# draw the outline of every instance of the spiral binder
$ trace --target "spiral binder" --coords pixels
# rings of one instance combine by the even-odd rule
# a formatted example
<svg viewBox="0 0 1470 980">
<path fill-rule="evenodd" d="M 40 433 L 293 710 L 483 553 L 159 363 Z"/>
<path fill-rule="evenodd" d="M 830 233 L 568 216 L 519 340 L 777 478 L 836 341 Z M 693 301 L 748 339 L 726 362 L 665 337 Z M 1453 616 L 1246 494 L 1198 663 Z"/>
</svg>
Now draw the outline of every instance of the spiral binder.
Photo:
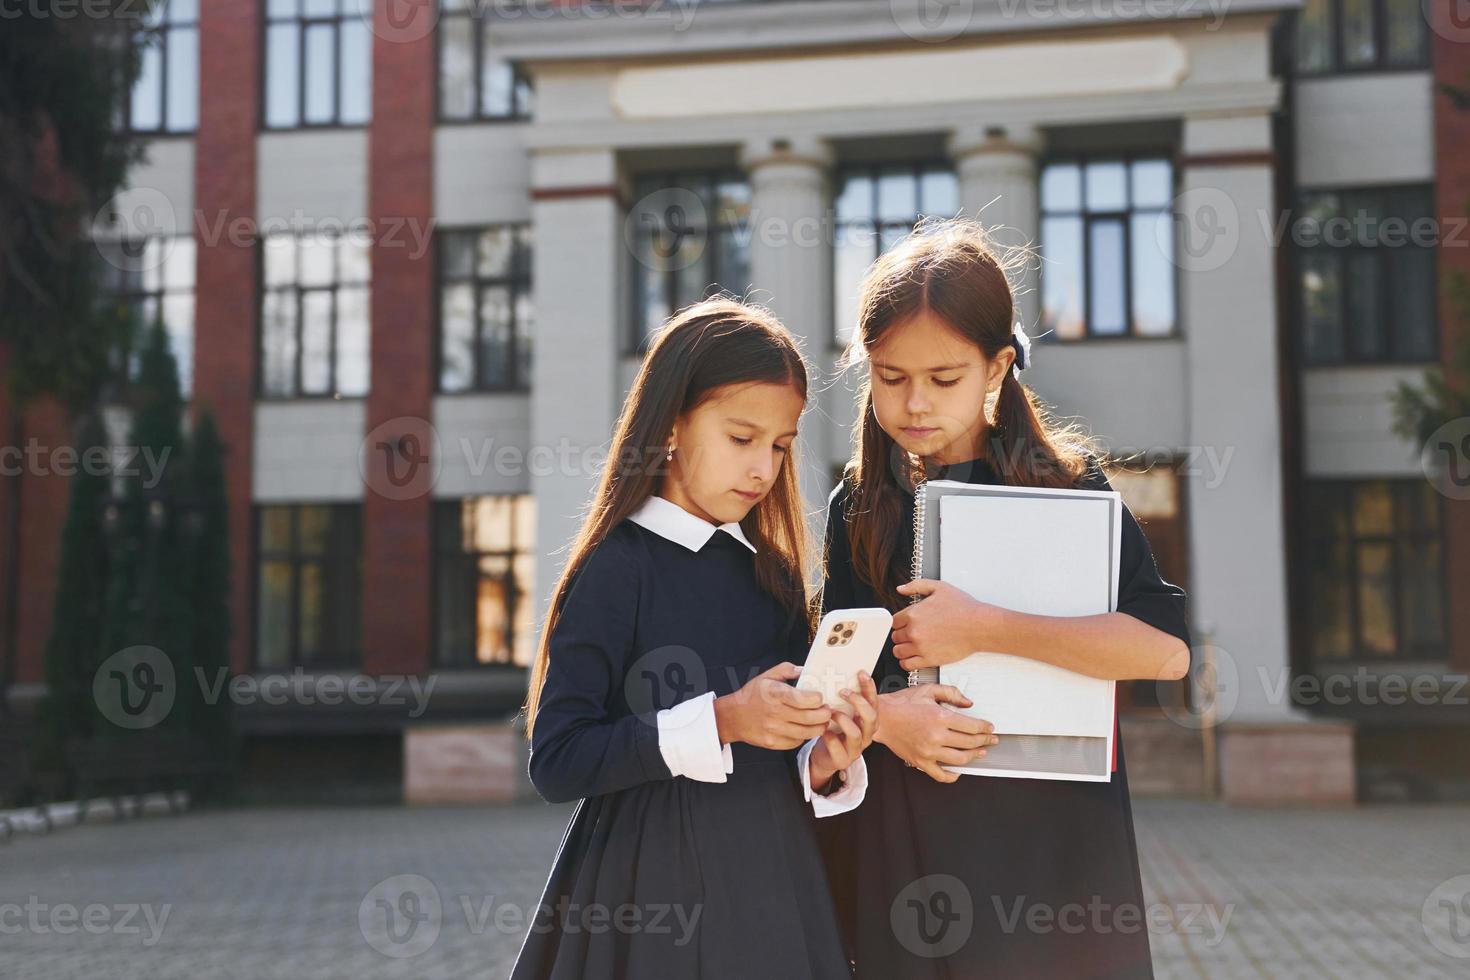
<svg viewBox="0 0 1470 980">
<path fill-rule="evenodd" d="M 913 532 L 914 542 L 911 563 L 911 581 L 924 578 L 924 529 L 927 509 L 926 496 L 927 480 L 920 480 L 915 489 Z M 939 683 L 939 668 L 920 668 L 908 672 L 908 686 L 912 687 L 928 683 Z M 920 601 L 922 597 L 914 596 L 910 598 L 910 604 Z"/>
</svg>

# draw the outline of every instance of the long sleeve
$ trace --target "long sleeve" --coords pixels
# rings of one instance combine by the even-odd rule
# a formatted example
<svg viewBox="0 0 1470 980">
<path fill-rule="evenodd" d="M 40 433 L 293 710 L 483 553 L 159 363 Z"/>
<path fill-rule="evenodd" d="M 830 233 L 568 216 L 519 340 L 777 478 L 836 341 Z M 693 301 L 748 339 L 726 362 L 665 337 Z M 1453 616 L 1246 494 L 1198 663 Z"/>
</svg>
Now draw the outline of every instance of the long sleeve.
<svg viewBox="0 0 1470 980">
<path fill-rule="evenodd" d="M 657 711 L 620 715 L 612 710 L 625 696 L 624 678 L 634 650 L 634 633 L 639 597 L 639 577 L 634 564 L 606 542 L 591 554 L 570 589 L 549 644 L 549 664 L 533 731 L 529 775 L 539 794 L 549 802 L 565 802 L 619 791 L 650 781 L 670 779 L 673 775 L 660 750 Z"/>
<path fill-rule="evenodd" d="M 829 796 L 824 796 L 815 792 L 810 784 L 809 759 L 821 736 L 808 741 L 797 751 L 796 762 L 804 799 L 812 805 L 814 814 L 818 818 L 833 816 L 850 811 L 862 803 L 865 797 L 868 783 L 866 762 L 861 756 L 845 771 L 847 780 L 843 787 Z"/>
<path fill-rule="evenodd" d="M 823 615 L 834 609 L 854 608 L 858 605 L 853 577 L 851 549 L 848 542 L 846 522 L 843 503 L 844 497 L 844 486 L 840 484 L 829 496 L 828 511 L 823 551 L 825 572 L 821 609 Z"/>
</svg>

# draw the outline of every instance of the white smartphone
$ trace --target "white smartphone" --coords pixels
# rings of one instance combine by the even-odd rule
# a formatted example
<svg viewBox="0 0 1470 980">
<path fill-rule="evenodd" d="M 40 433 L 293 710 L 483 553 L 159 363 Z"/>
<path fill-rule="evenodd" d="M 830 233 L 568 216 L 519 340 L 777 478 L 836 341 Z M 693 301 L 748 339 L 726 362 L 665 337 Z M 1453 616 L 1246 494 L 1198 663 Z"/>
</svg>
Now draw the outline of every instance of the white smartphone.
<svg viewBox="0 0 1470 980">
<path fill-rule="evenodd" d="M 892 614 L 884 608 L 835 609 L 824 616 L 814 637 L 811 648 L 796 685 L 797 690 L 814 690 L 822 694 L 825 705 L 850 711 L 850 705 L 839 693 L 844 689 L 858 691 L 858 673 L 865 670 L 871 675 L 891 629 Z"/>
</svg>

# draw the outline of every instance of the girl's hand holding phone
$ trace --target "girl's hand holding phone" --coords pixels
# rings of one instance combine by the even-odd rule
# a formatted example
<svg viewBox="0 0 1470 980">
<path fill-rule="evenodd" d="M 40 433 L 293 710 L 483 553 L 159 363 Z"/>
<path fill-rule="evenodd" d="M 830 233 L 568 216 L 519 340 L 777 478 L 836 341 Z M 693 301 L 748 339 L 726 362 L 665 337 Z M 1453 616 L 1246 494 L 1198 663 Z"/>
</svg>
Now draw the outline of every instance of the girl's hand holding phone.
<svg viewBox="0 0 1470 980">
<path fill-rule="evenodd" d="M 819 742 L 812 751 L 809 760 L 809 785 L 814 788 L 824 787 L 837 772 L 845 770 L 853 764 L 873 741 L 877 726 L 878 698 L 876 685 L 865 670 L 858 674 L 859 692 L 844 688 L 840 693 L 849 706 L 850 710 L 837 709 L 833 714 L 833 726 L 823 733 Z"/>
<path fill-rule="evenodd" d="M 985 755 L 986 747 L 999 743 L 990 722 L 970 717 L 947 706 L 969 707 L 973 703 L 956 688 L 948 685 L 922 684 L 879 697 L 879 725 L 876 738 L 902 759 L 940 782 L 954 783 L 960 775 L 941 767 L 945 765 L 962 765 Z"/>
<path fill-rule="evenodd" d="M 899 593 L 907 597 L 919 596 L 923 599 L 893 615 L 892 634 L 894 655 L 905 670 L 939 667 L 956 662 L 985 647 L 984 638 L 994 634 L 999 618 L 1006 612 L 1003 608 L 977 600 L 951 584 L 935 580 L 919 579 L 896 587 Z"/>
<path fill-rule="evenodd" d="M 800 677 L 800 668 L 789 662 L 783 662 L 757 676 L 734 693 L 715 699 L 714 706 L 718 734 L 721 743 L 744 742 L 763 748 L 784 750 L 798 747 L 826 731 L 834 711 L 824 705 L 820 691 L 798 691 L 789 683 Z"/>
</svg>

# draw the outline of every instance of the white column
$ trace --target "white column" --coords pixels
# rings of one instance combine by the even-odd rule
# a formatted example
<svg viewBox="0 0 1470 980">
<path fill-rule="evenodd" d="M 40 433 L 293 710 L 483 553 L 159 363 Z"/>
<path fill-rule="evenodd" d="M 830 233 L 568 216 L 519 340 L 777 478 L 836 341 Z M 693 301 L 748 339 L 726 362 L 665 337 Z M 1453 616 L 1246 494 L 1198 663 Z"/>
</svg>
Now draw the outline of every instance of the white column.
<svg viewBox="0 0 1470 980">
<path fill-rule="evenodd" d="M 809 498 L 820 499 L 819 492 L 827 489 L 830 465 L 846 457 L 846 431 L 842 424 L 851 416 L 851 409 L 827 403 L 818 393 L 823 378 L 831 375 L 835 355 L 832 348 L 833 324 L 831 264 L 832 254 L 830 169 L 833 155 L 825 142 L 814 139 L 762 138 L 745 143 L 740 158 L 750 177 L 752 195 L 750 251 L 751 299 L 769 307 L 801 341 L 812 368 L 809 386 L 816 409 L 804 416 L 802 434 L 806 467 L 802 477 Z"/>
<path fill-rule="evenodd" d="M 1034 127 L 1024 125 L 962 127 L 950 133 L 947 146 L 958 176 L 960 204 L 964 215 L 977 220 L 992 232 L 998 245 L 1007 247 L 1034 246 L 1039 242 L 1038 180 L 1037 159 L 1041 149 L 1041 137 Z M 1031 335 L 1036 336 L 1040 313 L 1038 286 L 1038 261 L 1033 259 L 1017 270 L 1012 282 L 1018 317 Z"/>
<path fill-rule="evenodd" d="M 597 479 L 598 448 L 609 444 L 622 392 L 618 383 L 625 271 L 620 176 L 614 151 L 601 149 L 575 152 L 537 151 L 532 158 L 535 338 L 531 394 L 530 486 L 537 502 L 535 591 L 543 614 L 566 556 L 557 554 L 571 538 Z"/>
<path fill-rule="evenodd" d="M 1175 201 L 1175 252 L 1180 271 L 1180 309 L 1186 348 L 1190 451 L 1184 473 L 1188 491 L 1193 622 L 1212 626 L 1221 669 L 1220 709 L 1223 722 L 1273 722 L 1300 716 L 1290 706 L 1281 429 L 1278 383 L 1276 281 L 1273 249 L 1267 233 L 1274 210 L 1269 117 L 1190 117 L 1184 122 L 1180 197 Z"/>
</svg>

